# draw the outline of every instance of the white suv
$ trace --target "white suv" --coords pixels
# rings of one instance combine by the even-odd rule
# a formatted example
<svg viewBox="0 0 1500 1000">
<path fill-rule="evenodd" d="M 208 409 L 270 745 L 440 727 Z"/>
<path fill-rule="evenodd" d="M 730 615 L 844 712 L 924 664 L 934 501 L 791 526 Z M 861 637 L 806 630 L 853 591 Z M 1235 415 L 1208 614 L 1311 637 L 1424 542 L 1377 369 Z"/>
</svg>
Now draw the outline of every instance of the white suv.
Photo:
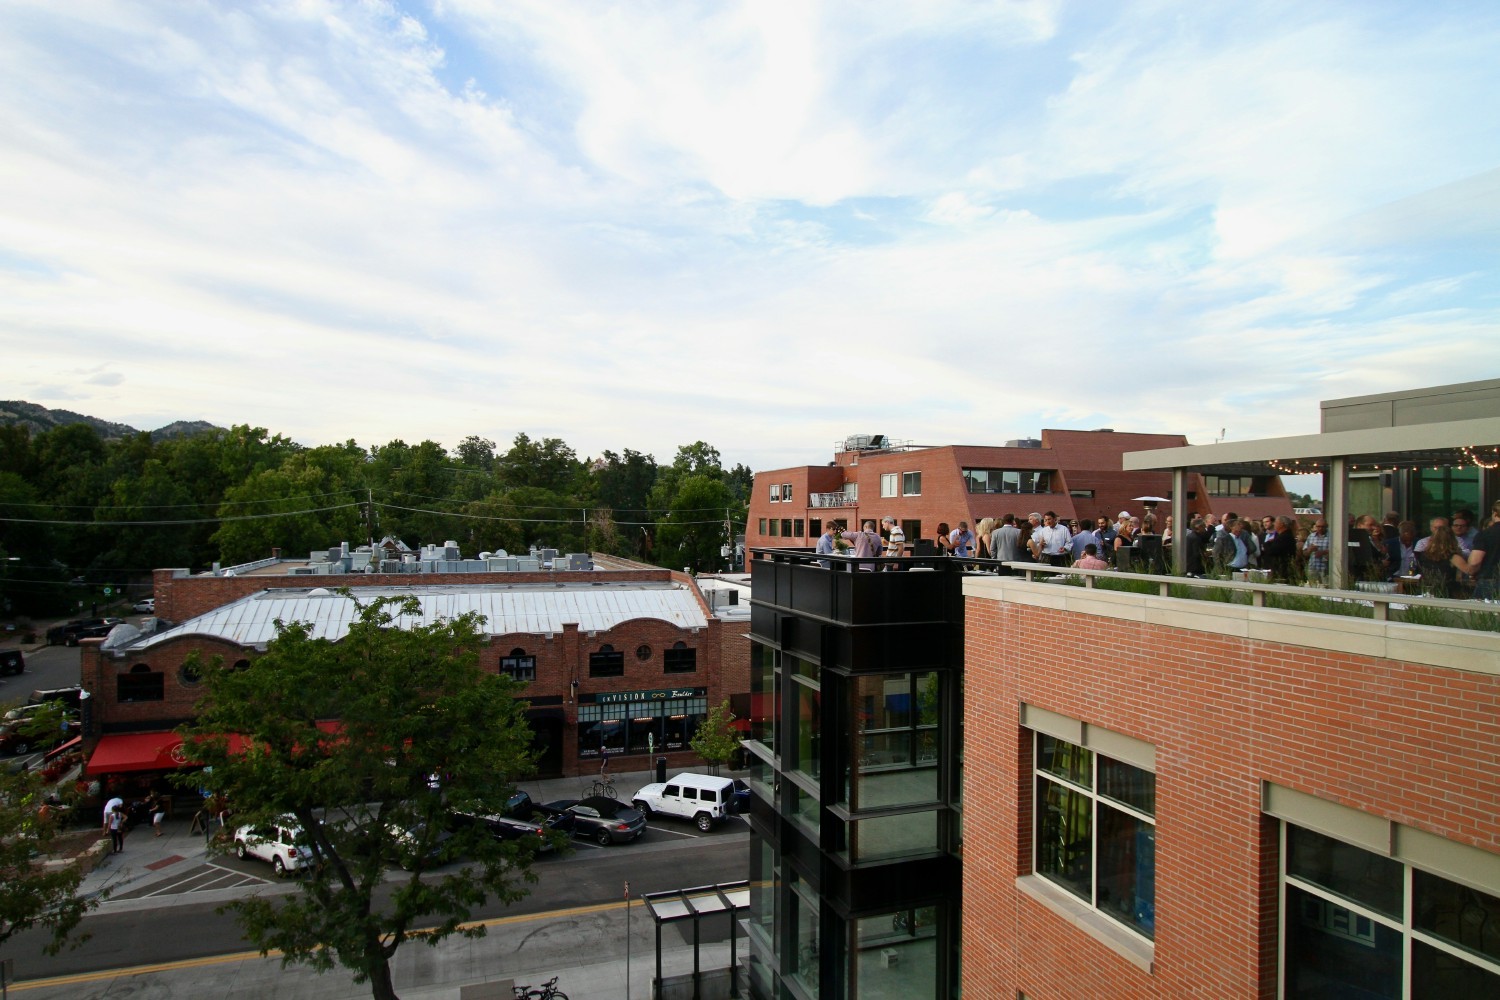
<svg viewBox="0 0 1500 1000">
<path fill-rule="evenodd" d="M 310 847 L 297 845 L 302 831 L 289 815 L 271 824 L 239 827 L 234 834 L 234 851 L 240 859 L 250 857 L 269 862 L 278 877 L 308 868 L 312 864 L 313 855 Z"/>
<path fill-rule="evenodd" d="M 642 787 L 632 796 L 634 806 L 648 817 L 657 814 L 693 819 L 701 831 L 708 831 L 714 824 L 729 818 L 735 793 L 733 781 L 728 778 L 688 772 L 683 772 L 664 783 L 653 783 Z"/>
</svg>

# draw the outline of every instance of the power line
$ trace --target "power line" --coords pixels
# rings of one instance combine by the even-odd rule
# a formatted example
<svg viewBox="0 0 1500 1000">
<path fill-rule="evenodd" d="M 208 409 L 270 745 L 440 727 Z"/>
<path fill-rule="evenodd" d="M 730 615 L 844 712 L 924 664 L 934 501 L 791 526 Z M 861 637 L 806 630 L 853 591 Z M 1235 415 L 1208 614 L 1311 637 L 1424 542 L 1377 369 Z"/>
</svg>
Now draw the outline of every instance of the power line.
<svg viewBox="0 0 1500 1000">
<path fill-rule="evenodd" d="M 116 526 L 163 526 L 207 524 L 297 516 L 358 507 L 362 504 L 351 503 L 292 511 L 274 512 L 259 514 L 231 515 L 207 518 L 172 520 L 128 520 L 82 521 L 51 519 L 26 519 L 0 516 L 0 521 L 14 523 L 99 527 Z"/>
</svg>

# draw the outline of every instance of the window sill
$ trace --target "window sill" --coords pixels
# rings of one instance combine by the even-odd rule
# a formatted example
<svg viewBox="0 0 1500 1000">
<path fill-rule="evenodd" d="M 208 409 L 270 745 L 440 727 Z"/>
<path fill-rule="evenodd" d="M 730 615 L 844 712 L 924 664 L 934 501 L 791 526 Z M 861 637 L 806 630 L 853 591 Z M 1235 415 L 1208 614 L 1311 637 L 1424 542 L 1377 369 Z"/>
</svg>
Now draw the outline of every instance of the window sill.
<svg viewBox="0 0 1500 1000">
<path fill-rule="evenodd" d="M 1126 930 L 1109 918 L 1087 907 L 1070 894 L 1038 875 L 1027 875 L 1015 879 L 1019 891 L 1075 926 L 1149 975 L 1153 974 L 1154 944 L 1144 940 Z"/>
</svg>

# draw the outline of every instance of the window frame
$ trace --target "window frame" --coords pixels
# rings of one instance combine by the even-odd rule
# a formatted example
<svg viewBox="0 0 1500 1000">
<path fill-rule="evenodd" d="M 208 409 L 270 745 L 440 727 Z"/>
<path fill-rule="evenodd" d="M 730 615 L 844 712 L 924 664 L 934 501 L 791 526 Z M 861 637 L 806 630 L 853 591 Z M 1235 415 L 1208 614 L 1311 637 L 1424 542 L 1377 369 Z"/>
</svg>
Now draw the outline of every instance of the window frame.
<svg viewBox="0 0 1500 1000">
<path fill-rule="evenodd" d="M 662 651 L 664 674 L 688 674 L 697 672 L 696 648 L 687 646 L 685 642 L 678 640 L 673 646 Z"/>
<path fill-rule="evenodd" d="M 524 648 L 516 647 L 511 650 L 509 654 L 500 657 L 498 667 L 500 674 L 516 681 L 534 681 L 536 677 L 536 655 L 527 653 Z"/>
<path fill-rule="evenodd" d="M 1100 805 L 1148 825 L 1154 833 L 1157 821 L 1153 811 L 1147 812 L 1100 790 L 1100 761 L 1107 760 L 1151 776 L 1153 803 L 1155 794 L 1155 772 L 1138 761 L 1127 760 L 1087 741 L 1077 742 L 1034 727 L 1031 732 L 1031 873 L 1111 927 L 1122 929 L 1146 945 L 1154 945 L 1155 858 L 1153 845 L 1151 865 L 1152 879 L 1150 933 L 1122 919 L 1109 909 L 1100 905 Z M 1044 810 L 1049 806 L 1039 786 L 1042 779 L 1083 797 L 1088 801 L 1088 897 L 1084 898 L 1071 884 L 1043 870 L 1041 855 L 1043 848 L 1041 830 Z M 1041 768 L 1041 741 L 1044 737 L 1075 748 L 1089 755 L 1087 784 L 1073 777 Z"/>
<path fill-rule="evenodd" d="M 623 650 L 614 650 L 611 644 L 606 643 L 597 650 L 589 653 L 589 677 L 594 678 L 620 677 L 624 676 L 625 668 Z"/>
<path fill-rule="evenodd" d="M 902 496 L 922 496 L 922 470 L 901 472 L 901 482 Z"/>
<path fill-rule="evenodd" d="M 901 474 L 896 472 L 890 472 L 880 474 L 880 498 L 891 498 L 899 496 L 899 488 L 901 480 Z"/>
</svg>

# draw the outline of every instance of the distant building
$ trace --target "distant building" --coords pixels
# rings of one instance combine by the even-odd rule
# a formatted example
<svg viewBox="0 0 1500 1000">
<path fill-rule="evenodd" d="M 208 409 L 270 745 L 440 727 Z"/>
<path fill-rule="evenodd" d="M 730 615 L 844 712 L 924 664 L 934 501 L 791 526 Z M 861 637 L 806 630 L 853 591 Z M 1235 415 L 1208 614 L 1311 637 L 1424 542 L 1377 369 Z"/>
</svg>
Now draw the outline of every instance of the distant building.
<svg viewBox="0 0 1500 1000">
<path fill-rule="evenodd" d="M 122 625 L 106 640 L 83 643 L 82 683 L 91 694 L 86 737 L 89 775 L 154 776 L 185 763 L 172 730 L 191 719 L 199 692 L 196 676 L 183 665 L 192 652 L 250 667 L 274 634 L 274 620 L 311 622 L 317 634 L 337 641 L 351 617 L 352 602 L 333 591 L 347 586 L 366 602 L 381 595 L 416 596 L 429 616 L 452 616 L 472 609 L 481 615 L 488 641 L 481 658 L 483 668 L 523 680 L 542 775 L 597 772 L 606 753 L 616 769 L 646 769 L 654 752 L 680 767 L 697 762 L 687 745 L 709 706 L 728 698 L 748 707 L 748 645 L 738 621 L 747 617 L 732 580 L 698 581 L 682 573 L 601 557 L 611 568 L 467 572 L 343 572 L 297 573 L 305 561 L 277 559 L 196 576 L 180 570 L 157 570 L 155 592 L 159 628 L 146 632 Z M 454 551 L 439 563 L 464 564 Z"/>
<path fill-rule="evenodd" d="M 745 539 L 749 547 L 811 547 L 828 519 L 846 525 L 891 515 L 901 523 L 910 550 L 920 552 L 942 522 L 954 528 L 965 519 L 973 529 L 982 518 L 1054 510 L 1062 521 L 1108 517 L 1112 522 L 1122 510 L 1140 516 L 1147 511 L 1137 497 L 1171 497 L 1172 474 L 1153 471 L 1123 472 L 1121 457 L 1127 452 L 1181 447 L 1188 443 L 1182 435 L 1048 429 L 1037 439 L 1016 440 L 1002 446 L 920 446 L 877 435 L 855 436 L 837 445 L 831 463 L 756 472 Z M 1291 515 L 1291 506 L 1277 473 L 1249 476 L 1192 475 L 1186 486 L 1190 513 L 1237 513 L 1242 516 Z M 1165 503 L 1155 511 L 1163 522 L 1167 511 Z"/>
</svg>

